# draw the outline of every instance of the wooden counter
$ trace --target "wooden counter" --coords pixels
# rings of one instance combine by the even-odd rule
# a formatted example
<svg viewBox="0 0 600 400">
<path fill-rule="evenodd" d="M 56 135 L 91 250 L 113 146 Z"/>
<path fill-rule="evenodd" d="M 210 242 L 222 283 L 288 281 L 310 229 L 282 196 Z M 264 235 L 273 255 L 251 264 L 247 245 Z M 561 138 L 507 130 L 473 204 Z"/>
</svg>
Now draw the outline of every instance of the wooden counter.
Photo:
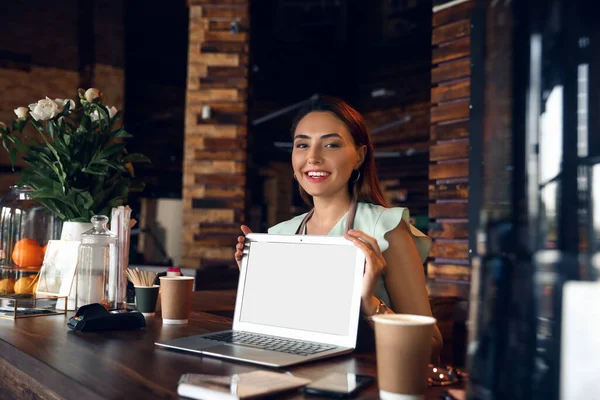
<svg viewBox="0 0 600 400">
<path fill-rule="evenodd" d="M 194 293 L 193 312 L 189 324 L 182 326 L 163 326 L 159 316 L 149 320 L 149 326 L 144 330 L 95 333 L 72 332 L 66 325 L 69 316 L 48 316 L 15 320 L 0 320 L 0 399 L 87 399 L 177 399 L 176 386 L 181 373 L 231 374 L 249 371 L 261 368 L 250 364 L 232 362 L 159 348 L 153 344 L 158 341 L 231 328 L 230 316 L 234 306 L 235 291 L 201 291 Z M 315 379 L 331 372 L 351 372 L 376 376 L 376 364 L 373 352 L 356 352 L 352 354 L 298 366 L 289 369 L 294 375 Z M 378 398 L 377 384 L 373 384 L 356 398 Z M 427 399 L 438 399 L 440 388 L 431 388 L 427 394 Z M 293 392 L 283 398 L 304 398 L 300 392 Z"/>
</svg>

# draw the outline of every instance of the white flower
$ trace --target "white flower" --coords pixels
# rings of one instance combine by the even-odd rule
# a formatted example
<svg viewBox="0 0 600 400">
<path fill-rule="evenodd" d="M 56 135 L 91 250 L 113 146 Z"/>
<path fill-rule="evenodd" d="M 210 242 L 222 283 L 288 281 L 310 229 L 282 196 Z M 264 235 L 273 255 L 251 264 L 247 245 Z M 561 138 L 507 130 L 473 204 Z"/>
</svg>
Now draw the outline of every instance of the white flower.
<svg viewBox="0 0 600 400">
<path fill-rule="evenodd" d="M 85 100 L 89 102 L 91 102 L 96 99 L 96 98 L 101 97 L 101 93 L 98 89 L 94 88 L 91 88 L 87 89 L 84 95 Z"/>
<path fill-rule="evenodd" d="M 18 119 L 24 119 L 26 118 L 29 111 L 27 107 L 19 107 L 15 109 L 14 110 L 15 114 L 17 115 Z"/>
<path fill-rule="evenodd" d="M 113 106 L 111 107 L 107 107 L 108 114 L 109 118 L 113 118 L 116 114 L 119 111 Z M 98 111 L 99 110 L 95 110 L 89 114 L 92 121 L 97 121 L 100 119 L 100 115 Z"/>
<path fill-rule="evenodd" d="M 69 105 L 69 112 L 71 112 L 73 111 L 75 107 L 75 103 L 73 100 L 69 99 L 62 99 L 59 98 L 55 99 L 55 101 L 59 106 L 61 110 L 61 112 L 68 103 Z"/>
<path fill-rule="evenodd" d="M 40 100 L 36 103 L 29 105 L 30 112 L 33 118 L 37 121 L 45 121 L 53 118 L 60 112 L 60 108 L 58 104 L 54 101 L 47 97 L 44 99 Z"/>
<path fill-rule="evenodd" d="M 109 116 L 111 119 L 115 116 L 118 111 L 115 106 L 110 106 L 112 107 L 107 107 L 108 112 Z"/>
</svg>

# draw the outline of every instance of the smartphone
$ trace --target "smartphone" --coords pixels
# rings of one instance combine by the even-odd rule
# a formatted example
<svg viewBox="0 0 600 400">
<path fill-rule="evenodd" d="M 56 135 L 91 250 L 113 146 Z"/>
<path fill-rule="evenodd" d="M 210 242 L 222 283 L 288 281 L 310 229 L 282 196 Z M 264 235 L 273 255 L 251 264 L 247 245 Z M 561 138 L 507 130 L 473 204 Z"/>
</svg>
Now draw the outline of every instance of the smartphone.
<svg viewBox="0 0 600 400">
<path fill-rule="evenodd" d="M 303 389 L 304 393 L 308 394 L 341 398 L 351 397 L 361 389 L 367 386 L 373 382 L 374 378 L 369 376 L 350 373 L 333 373 L 306 385 Z"/>
</svg>

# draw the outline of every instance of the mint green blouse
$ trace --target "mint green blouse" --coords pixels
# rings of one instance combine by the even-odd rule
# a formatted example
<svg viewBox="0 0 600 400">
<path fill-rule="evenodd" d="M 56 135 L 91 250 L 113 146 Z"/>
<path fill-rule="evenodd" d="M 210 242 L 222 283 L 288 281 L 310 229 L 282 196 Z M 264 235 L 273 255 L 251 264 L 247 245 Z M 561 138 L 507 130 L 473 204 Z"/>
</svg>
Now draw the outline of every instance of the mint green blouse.
<svg viewBox="0 0 600 400">
<path fill-rule="evenodd" d="M 358 202 L 353 229 L 360 230 L 376 239 L 382 252 L 388 250 L 389 244 L 385 237 L 385 234 L 397 227 L 403 220 L 409 227 L 410 234 L 421 257 L 422 262 L 424 262 L 431 248 L 432 243 L 431 239 L 409 223 L 410 218 L 408 209 L 402 207 L 386 208 L 382 206 L 368 203 Z M 306 213 L 271 227 L 267 232 L 271 234 L 287 234 L 291 235 L 295 234 Z M 384 275 L 382 275 L 378 281 L 375 290 L 375 296 L 381 299 L 387 304 L 392 306 L 385 284 Z M 329 236 L 343 236 L 346 222 L 348 216 L 347 212 L 336 224 L 327 235 Z"/>
</svg>

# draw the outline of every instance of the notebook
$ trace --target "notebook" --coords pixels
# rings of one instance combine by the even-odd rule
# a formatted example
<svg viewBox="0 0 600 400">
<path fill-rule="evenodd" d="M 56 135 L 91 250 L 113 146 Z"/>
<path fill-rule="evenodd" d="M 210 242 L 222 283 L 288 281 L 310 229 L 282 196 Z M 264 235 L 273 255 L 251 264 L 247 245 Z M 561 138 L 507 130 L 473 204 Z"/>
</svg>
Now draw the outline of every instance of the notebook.
<svg viewBox="0 0 600 400">
<path fill-rule="evenodd" d="M 285 391 L 296 389 L 310 383 L 310 380 L 281 373 L 259 370 L 230 376 L 220 376 L 197 374 L 186 374 L 182 375 L 178 384 L 177 392 L 181 396 L 194 399 L 229 400 L 247 399 L 266 396 Z"/>
<path fill-rule="evenodd" d="M 275 367 L 282 367 L 352 352 L 356 345 L 361 292 L 365 258 L 363 253 L 351 242 L 341 237 L 306 235 L 275 235 L 251 233 L 246 236 L 246 243 L 242 260 L 232 330 L 156 342 L 158 346 L 205 355 Z"/>
</svg>

